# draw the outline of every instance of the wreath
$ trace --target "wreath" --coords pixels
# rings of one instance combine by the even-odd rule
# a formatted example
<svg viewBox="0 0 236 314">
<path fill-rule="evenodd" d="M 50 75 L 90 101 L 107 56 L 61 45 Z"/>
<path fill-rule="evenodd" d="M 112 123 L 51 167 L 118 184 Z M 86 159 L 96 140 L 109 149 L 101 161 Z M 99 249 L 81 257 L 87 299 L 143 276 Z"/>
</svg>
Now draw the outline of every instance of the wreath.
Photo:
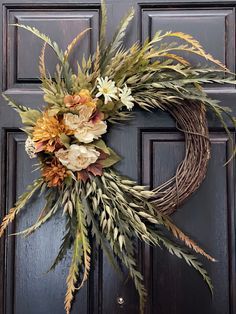
<svg viewBox="0 0 236 314">
<path fill-rule="evenodd" d="M 235 128 L 236 122 L 229 109 L 220 106 L 217 101 L 210 99 L 201 86 L 206 83 L 235 84 L 234 75 L 227 70 L 223 64 L 204 51 L 200 43 L 189 35 L 179 32 L 157 32 L 152 39 L 146 40 L 143 44 L 135 43 L 128 49 L 122 47 L 126 29 L 134 15 L 134 9 L 122 20 L 111 42 L 106 45 L 106 6 L 102 0 L 101 7 L 102 12 L 99 41 L 95 53 L 87 59 L 84 56 L 80 65 L 78 62 L 77 73 L 73 72 L 69 60 L 72 51 L 89 29 L 82 31 L 63 52 L 57 44 L 34 27 L 13 24 L 30 32 L 44 41 L 39 61 L 41 84 L 46 104 L 42 111 L 29 108 L 16 102 L 3 94 L 9 105 L 18 112 L 24 126 L 23 130 L 28 136 L 24 147 L 30 158 L 38 157 L 38 164 L 41 174 L 19 198 L 14 207 L 9 210 L 2 222 L 0 229 L 0 237 L 37 190 L 45 194 L 45 204 L 35 224 L 18 233 L 27 236 L 33 233 L 60 210 L 66 217 L 66 229 L 59 252 L 50 269 L 53 270 L 71 248 L 73 253 L 67 281 L 67 289 L 65 297 L 65 311 L 70 314 L 74 293 L 83 286 L 89 275 L 93 242 L 104 251 L 115 268 L 120 268 L 120 261 L 127 269 L 134 282 L 140 298 L 140 312 L 143 313 L 147 295 L 143 282 L 143 277 L 136 265 L 136 238 L 150 245 L 163 246 L 171 253 L 184 260 L 199 272 L 212 291 L 213 287 L 207 272 L 191 251 L 200 254 L 212 261 L 216 261 L 179 229 L 171 220 L 169 216 L 198 188 L 205 176 L 210 155 L 210 147 L 206 115 L 206 111 L 211 111 L 221 122 L 233 144 L 233 139 L 225 121 L 229 118 Z M 157 109 L 168 112 L 176 121 L 176 127 L 185 134 L 185 157 L 177 168 L 175 176 L 163 184 L 151 190 L 119 174 L 113 166 L 120 161 L 120 156 L 103 141 L 102 137 L 114 123 L 125 123 L 136 116 L 131 112 L 135 107 L 151 111 Z M 47 46 L 54 51 L 59 61 L 53 79 L 47 72 L 44 60 Z M 182 51 L 187 55 L 193 54 L 203 58 L 215 66 L 193 67 L 186 58 L 181 56 Z M 177 42 L 166 40 L 174 38 Z"/>
</svg>

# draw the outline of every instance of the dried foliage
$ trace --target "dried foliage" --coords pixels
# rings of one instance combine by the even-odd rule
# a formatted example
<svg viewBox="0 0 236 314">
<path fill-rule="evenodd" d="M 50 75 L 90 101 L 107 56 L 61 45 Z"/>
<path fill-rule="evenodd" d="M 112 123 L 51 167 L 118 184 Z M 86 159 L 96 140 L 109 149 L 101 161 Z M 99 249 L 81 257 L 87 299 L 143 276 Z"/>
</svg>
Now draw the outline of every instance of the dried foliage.
<svg viewBox="0 0 236 314">
<path fill-rule="evenodd" d="M 16 216 L 20 211 L 27 203 L 33 195 L 44 183 L 43 179 L 42 178 L 38 178 L 40 179 L 35 180 L 31 186 L 30 184 L 27 188 L 27 192 L 23 193 L 19 198 L 16 203 L 14 207 L 10 209 L 9 213 L 5 216 L 2 223 L 0 227 L 0 237 L 2 236 L 5 230 L 12 221 L 14 220 Z"/>
<path fill-rule="evenodd" d="M 219 120 L 227 133 L 232 144 L 233 157 L 236 151 L 231 133 L 226 122 L 228 118 L 235 129 L 236 121 L 228 108 L 220 106 L 218 102 L 209 98 L 202 88 L 202 84 L 236 84 L 235 76 L 227 70 L 223 64 L 205 51 L 199 42 L 190 35 L 179 32 L 157 32 L 152 39 L 147 39 L 142 45 L 135 43 L 128 49 L 124 49 L 123 42 L 126 30 L 134 15 L 132 9 L 121 22 L 111 42 L 106 46 L 106 35 L 107 13 L 105 4 L 102 0 L 100 39 L 95 53 L 87 59 L 83 58 L 82 63 L 77 66 L 77 74 L 73 72 L 69 62 L 69 56 L 88 29 L 77 35 L 64 51 L 46 35 L 33 27 L 16 24 L 14 25 L 33 33 L 44 42 L 39 59 L 39 67 L 44 95 L 47 106 L 43 112 L 20 105 L 5 95 L 2 95 L 12 108 L 18 112 L 24 125 L 24 130 L 34 143 L 42 172 L 42 177 L 35 181 L 19 199 L 3 220 L 0 230 L 0 236 L 37 190 L 45 194 L 45 204 L 36 222 L 25 230 L 18 233 L 26 236 L 37 230 L 59 210 L 66 218 L 65 232 L 59 252 L 49 270 L 53 270 L 66 255 L 68 250 L 73 248 L 71 264 L 68 275 L 65 302 L 66 314 L 70 313 L 75 292 L 86 283 L 90 271 L 92 242 L 103 250 L 116 270 L 120 272 L 120 261 L 124 264 L 133 280 L 140 297 L 140 313 L 144 313 L 145 301 L 147 297 L 142 275 L 136 263 L 136 238 L 150 245 L 164 247 L 172 254 L 183 260 L 198 271 L 213 292 L 213 287 L 207 272 L 192 253 L 197 253 L 212 261 L 216 261 L 177 227 L 168 217 L 198 188 L 205 176 L 210 153 L 210 147 L 206 112 L 211 111 Z M 79 129 L 85 126 L 85 136 L 94 127 L 95 121 L 114 123 L 123 123 L 135 116 L 129 110 L 134 105 L 149 111 L 159 109 L 168 112 L 176 121 L 176 127 L 185 135 L 185 157 L 179 165 L 174 176 L 164 183 L 152 190 L 122 176 L 111 167 L 121 158 L 97 136 L 88 145 L 90 154 L 97 152 L 98 159 L 85 168 L 77 170 L 68 167 L 67 148 L 79 142 L 74 133 L 64 125 L 64 114 L 70 115 L 72 127 L 79 120 Z M 45 47 L 50 47 L 55 53 L 59 62 L 56 68 L 54 79 L 47 73 L 45 63 Z M 197 67 L 192 66 L 188 58 L 191 53 L 209 62 L 205 66 Z M 91 120 L 82 122 L 89 110 L 81 111 L 80 105 L 85 103 L 94 106 L 90 116 Z M 67 162 L 66 166 L 58 159 L 54 159 L 55 155 L 63 147 L 63 157 Z M 111 91 L 106 100 L 101 97 L 109 86 Z M 78 159 L 74 151 L 71 158 L 74 163 Z M 122 102 L 122 92 L 127 101 Z M 83 155 L 82 162 L 88 161 Z"/>
</svg>

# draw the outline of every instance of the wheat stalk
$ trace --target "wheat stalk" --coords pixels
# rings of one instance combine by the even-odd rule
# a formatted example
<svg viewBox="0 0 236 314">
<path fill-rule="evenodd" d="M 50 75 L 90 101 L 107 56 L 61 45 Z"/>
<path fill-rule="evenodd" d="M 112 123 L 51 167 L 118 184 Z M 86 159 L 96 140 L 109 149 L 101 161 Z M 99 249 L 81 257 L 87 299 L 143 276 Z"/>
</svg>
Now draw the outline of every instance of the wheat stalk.
<svg viewBox="0 0 236 314">
<path fill-rule="evenodd" d="M 45 51 L 47 43 L 45 42 L 44 42 L 39 58 L 39 70 L 41 78 L 42 79 L 46 77 L 46 73 L 45 60 Z"/>
<path fill-rule="evenodd" d="M 91 249 L 88 237 L 88 232 L 84 215 L 83 211 L 83 207 L 81 202 L 80 199 L 77 198 L 77 204 L 76 208 L 77 210 L 77 214 L 79 225 L 80 230 L 81 234 L 81 240 L 83 252 L 84 268 L 84 270 L 83 277 L 79 286 L 77 289 L 78 290 L 82 287 L 88 278 L 90 270 L 90 263 L 91 259 L 90 257 L 91 253 Z"/>
<path fill-rule="evenodd" d="M 89 30 L 91 30 L 91 28 L 88 28 L 78 34 L 67 47 L 66 51 L 64 53 L 64 60 L 66 61 L 71 53 L 75 46 Z"/>
<path fill-rule="evenodd" d="M 79 229 L 77 227 L 77 230 L 74 242 L 73 253 L 72 261 L 70 267 L 68 276 L 66 281 L 67 283 L 67 289 L 65 297 L 65 303 L 64 301 L 66 313 L 69 314 L 71 309 L 72 303 L 74 297 L 74 293 L 76 289 L 75 285 L 77 281 L 79 273 L 79 266 L 78 266 L 81 262 L 81 255 L 80 251 L 81 239 L 81 234 Z"/>
<path fill-rule="evenodd" d="M 158 219 L 158 221 L 162 220 L 166 228 L 171 231 L 174 236 L 184 242 L 185 245 L 195 251 L 195 252 L 200 254 L 206 257 L 207 259 L 213 261 L 211 262 L 215 262 L 217 260 L 208 254 L 192 240 L 186 235 L 175 225 L 171 222 L 170 218 L 167 217 L 163 215 L 159 215 L 161 216 L 161 219 Z"/>
<path fill-rule="evenodd" d="M 15 207 L 11 208 L 9 212 L 3 219 L 2 223 L 0 227 L 0 237 L 2 236 L 5 230 L 10 223 L 14 220 L 16 216 L 20 211 L 26 204 L 37 190 L 41 187 L 44 182 L 42 178 L 38 178 L 40 179 L 35 180 L 31 186 L 30 184 L 27 188 L 28 191 L 24 193 L 19 197 Z"/>
</svg>

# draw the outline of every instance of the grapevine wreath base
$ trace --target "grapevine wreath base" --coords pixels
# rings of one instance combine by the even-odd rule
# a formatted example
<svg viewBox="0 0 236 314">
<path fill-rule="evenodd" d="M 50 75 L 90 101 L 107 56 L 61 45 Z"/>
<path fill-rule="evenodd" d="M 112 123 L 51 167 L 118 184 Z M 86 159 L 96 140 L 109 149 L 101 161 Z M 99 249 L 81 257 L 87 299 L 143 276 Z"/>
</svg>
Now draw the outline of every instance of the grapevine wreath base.
<svg viewBox="0 0 236 314">
<path fill-rule="evenodd" d="M 210 157 L 210 146 L 207 122 L 206 118 L 205 107 L 204 105 L 197 105 L 189 103 L 186 107 L 186 104 L 168 107 L 167 105 L 164 109 L 170 113 L 176 121 L 178 129 L 184 132 L 186 145 L 185 150 L 185 159 L 178 165 L 175 176 L 170 179 L 159 186 L 153 189 L 154 194 L 152 202 L 155 206 L 156 210 L 170 216 L 192 193 L 196 191 L 204 179 L 206 174 L 208 161 Z"/>
<path fill-rule="evenodd" d="M 39 61 L 41 84 L 45 104 L 42 109 L 32 109 L 18 103 L 7 96 L 3 96 L 10 106 L 17 111 L 23 121 L 23 130 L 28 136 L 24 147 L 30 158 L 37 158 L 40 175 L 19 198 L 3 219 L 0 229 L 0 238 L 8 226 L 23 209 L 36 191 L 45 196 L 45 204 L 35 224 L 18 233 L 27 236 L 33 233 L 60 210 L 66 219 L 65 231 L 58 254 L 50 269 L 54 269 L 61 260 L 66 256 L 68 251 L 72 251 L 72 257 L 66 284 L 65 306 L 66 314 L 70 313 L 75 292 L 81 288 L 89 277 L 92 250 L 102 249 L 116 269 L 120 269 L 121 263 L 128 271 L 140 296 L 140 312 L 143 313 L 147 295 L 143 282 L 143 277 L 136 264 L 136 238 L 152 246 L 162 246 L 197 270 L 212 291 L 213 287 L 207 272 L 191 251 L 200 254 L 212 261 L 216 261 L 179 229 L 171 220 L 169 216 L 197 189 L 205 177 L 210 153 L 210 146 L 206 114 L 210 110 L 220 121 L 234 146 L 225 118 L 230 119 L 235 129 L 236 123 L 228 108 L 220 106 L 218 102 L 209 98 L 202 88 L 202 84 L 235 84 L 235 76 L 227 70 L 223 64 L 204 51 L 203 47 L 192 36 L 179 32 L 157 32 L 152 39 L 146 40 L 143 44 L 135 43 L 128 50 L 123 47 L 124 33 L 135 13 L 132 9 L 121 22 L 111 42 L 106 45 L 106 6 L 102 0 L 101 7 L 101 17 L 100 36 L 95 53 L 87 59 L 84 56 L 76 71 L 70 66 L 70 54 L 88 30 L 82 31 L 68 46 L 66 51 L 62 51 L 57 44 L 34 27 L 16 24 L 17 29 L 21 28 L 32 33 L 44 42 Z M 107 146 L 102 137 L 116 123 L 122 124 L 136 117 L 131 111 L 137 106 L 144 110 L 162 110 L 167 112 L 175 119 L 177 128 L 185 135 L 185 157 L 177 168 L 175 176 L 163 184 L 151 190 L 119 174 L 114 165 L 121 159 L 112 148 Z M 48 47 L 52 48 L 58 59 L 54 78 L 46 71 L 45 56 Z M 192 53 L 214 65 L 194 66 L 182 56 L 183 51 L 188 56 Z"/>
</svg>

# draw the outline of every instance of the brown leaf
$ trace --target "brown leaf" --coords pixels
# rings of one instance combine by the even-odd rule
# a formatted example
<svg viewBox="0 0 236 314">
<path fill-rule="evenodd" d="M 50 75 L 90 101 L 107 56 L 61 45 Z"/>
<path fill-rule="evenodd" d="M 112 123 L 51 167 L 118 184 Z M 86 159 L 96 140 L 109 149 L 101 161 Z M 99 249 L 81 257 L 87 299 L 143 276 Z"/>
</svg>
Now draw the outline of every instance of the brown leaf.
<svg viewBox="0 0 236 314">
<path fill-rule="evenodd" d="M 88 179 L 89 178 L 88 174 L 86 170 L 82 170 L 78 172 L 77 173 L 77 179 L 80 180 L 81 180 L 85 183 Z"/>
<path fill-rule="evenodd" d="M 101 176 L 102 174 L 102 168 L 103 168 L 101 164 L 97 163 L 95 163 L 91 165 L 86 169 L 93 174 L 95 176 Z"/>
</svg>

